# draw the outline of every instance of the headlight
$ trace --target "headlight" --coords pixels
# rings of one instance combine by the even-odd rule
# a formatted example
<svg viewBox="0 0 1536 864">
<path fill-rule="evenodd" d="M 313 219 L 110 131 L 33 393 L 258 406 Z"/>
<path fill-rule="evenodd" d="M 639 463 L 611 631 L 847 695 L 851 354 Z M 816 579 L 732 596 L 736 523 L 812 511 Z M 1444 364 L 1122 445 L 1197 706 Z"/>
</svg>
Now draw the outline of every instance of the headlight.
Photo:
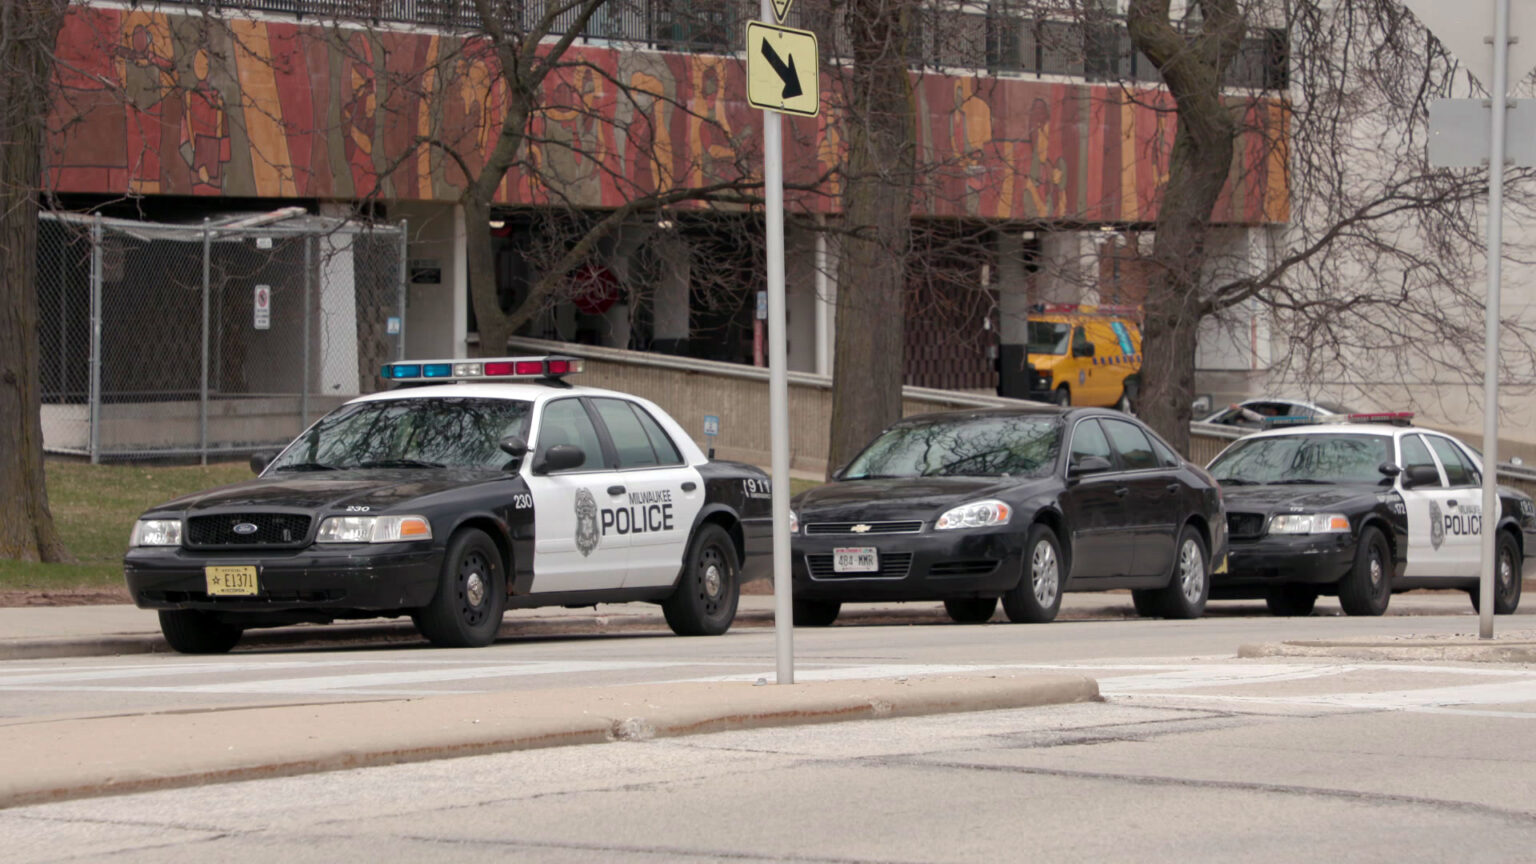
<svg viewBox="0 0 1536 864">
<path fill-rule="evenodd" d="M 792 509 L 789 513 L 789 529 L 792 535 L 799 533 L 799 526 L 797 514 Z"/>
<path fill-rule="evenodd" d="M 432 536 L 430 524 L 425 517 L 413 515 L 396 516 L 361 516 L 329 517 L 322 522 L 316 538 L 316 543 L 379 543 L 424 540 L 430 540 Z"/>
<path fill-rule="evenodd" d="M 935 529 L 942 530 L 991 526 L 1007 524 L 1011 515 L 1011 508 L 1006 504 L 997 500 L 986 500 L 967 504 L 951 509 L 940 516 L 935 525 Z"/>
<path fill-rule="evenodd" d="M 154 546 L 179 546 L 182 542 L 183 533 L 181 520 L 153 519 L 141 519 L 135 525 L 129 542 L 131 547 Z"/>
<path fill-rule="evenodd" d="M 1277 514 L 1271 517 L 1268 531 L 1273 534 L 1303 534 L 1350 533 L 1351 529 L 1348 518 L 1342 514 L 1330 513 L 1316 513 L 1314 514 Z"/>
</svg>

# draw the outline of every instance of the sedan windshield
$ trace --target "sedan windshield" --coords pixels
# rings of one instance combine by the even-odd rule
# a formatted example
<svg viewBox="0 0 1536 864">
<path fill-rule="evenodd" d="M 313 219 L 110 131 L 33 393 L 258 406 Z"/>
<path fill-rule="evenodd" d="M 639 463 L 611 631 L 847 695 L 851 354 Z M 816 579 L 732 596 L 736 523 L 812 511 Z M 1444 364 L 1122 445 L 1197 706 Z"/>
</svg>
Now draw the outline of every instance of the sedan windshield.
<svg viewBox="0 0 1536 864">
<path fill-rule="evenodd" d="M 1066 355 L 1071 335 L 1071 327 L 1063 323 L 1033 321 L 1028 323 L 1027 334 L 1027 353 L 1047 355 Z"/>
<path fill-rule="evenodd" d="M 1376 484 L 1390 481 L 1378 469 L 1380 465 L 1392 461 L 1390 437 L 1378 435 L 1295 435 L 1253 438 L 1238 442 L 1211 463 L 1210 471 L 1219 482 L 1238 484 Z"/>
<path fill-rule="evenodd" d="M 455 467 L 501 469 L 513 458 L 499 449 L 500 439 L 512 434 L 526 439 L 532 403 L 518 400 L 461 398 L 418 398 L 355 403 L 342 406 L 303 433 L 271 466 L 270 471 L 314 471 L 355 468 L 422 468 Z"/>
<path fill-rule="evenodd" d="M 850 464 L 842 479 L 907 478 L 933 476 L 1039 476 L 1050 472 L 1059 450 L 1062 428 L 1056 417 L 981 416 L 943 421 L 905 424 L 888 429 Z"/>
</svg>

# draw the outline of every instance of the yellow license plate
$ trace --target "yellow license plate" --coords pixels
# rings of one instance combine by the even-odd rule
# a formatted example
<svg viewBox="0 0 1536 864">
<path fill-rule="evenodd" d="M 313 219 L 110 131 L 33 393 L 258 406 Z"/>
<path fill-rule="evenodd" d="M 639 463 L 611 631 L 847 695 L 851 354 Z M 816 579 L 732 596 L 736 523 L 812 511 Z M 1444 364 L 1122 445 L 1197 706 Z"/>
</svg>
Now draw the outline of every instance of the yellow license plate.
<svg viewBox="0 0 1536 864">
<path fill-rule="evenodd" d="M 205 571 L 207 594 L 214 596 L 253 596 L 258 594 L 258 583 L 256 566 L 206 566 Z"/>
</svg>

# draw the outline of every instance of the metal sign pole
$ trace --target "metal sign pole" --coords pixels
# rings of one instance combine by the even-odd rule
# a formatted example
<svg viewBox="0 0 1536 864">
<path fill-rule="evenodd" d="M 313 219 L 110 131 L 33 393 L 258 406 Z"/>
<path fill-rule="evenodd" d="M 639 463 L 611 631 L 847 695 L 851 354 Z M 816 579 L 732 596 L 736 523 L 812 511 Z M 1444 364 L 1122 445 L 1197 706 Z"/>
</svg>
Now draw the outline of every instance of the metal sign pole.
<svg viewBox="0 0 1536 864">
<path fill-rule="evenodd" d="M 1498 443 L 1498 341 L 1500 317 L 1502 245 L 1502 189 L 1504 176 L 1510 5 L 1508 0 L 1496 0 L 1493 41 L 1494 57 L 1490 95 L 1492 100 L 1489 175 L 1489 208 L 1487 220 L 1488 285 L 1485 312 L 1484 426 L 1481 553 L 1479 596 L 1479 632 L 1482 639 L 1493 638 L 1494 578 L 1498 566 L 1496 540 L 1499 515 L 1497 489 Z M 1518 571 L 1513 578 L 1522 578 Z"/>
<path fill-rule="evenodd" d="M 763 110 L 764 168 L 769 349 L 771 466 L 773 537 L 773 573 L 775 605 L 776 683 L 794 684 L 793 653 L 793 621 L 790 564 L 789 505 L 790 496 L 787 391 L 782 171 L 782 129 L 779 113 Z M 760 15 L 764 21 L 775 20 L 772 0 L 761 0 Z"/>
</svg>

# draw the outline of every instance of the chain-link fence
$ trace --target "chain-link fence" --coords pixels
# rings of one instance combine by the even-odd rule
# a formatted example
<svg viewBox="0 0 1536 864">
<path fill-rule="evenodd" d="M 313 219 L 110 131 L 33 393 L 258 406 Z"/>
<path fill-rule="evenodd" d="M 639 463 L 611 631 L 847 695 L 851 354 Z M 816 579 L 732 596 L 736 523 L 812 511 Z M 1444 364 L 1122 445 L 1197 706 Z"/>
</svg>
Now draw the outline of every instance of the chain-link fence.
<svg viewBox="0 0 1536 864">
<path fill-rule="evenodd" d="M 43 437 L 47 452 L 90 456 L 92 460 L 231 457 L 284 444 L 319 416 L 347 399 L 377 389 L 379 365 L 400 356 L 404 345 L 405 229 L 281 212 L 268 216 L 184 226 L 46 213 L 40 223 L 38 247 L 39 342 Z"/>
</svg>

